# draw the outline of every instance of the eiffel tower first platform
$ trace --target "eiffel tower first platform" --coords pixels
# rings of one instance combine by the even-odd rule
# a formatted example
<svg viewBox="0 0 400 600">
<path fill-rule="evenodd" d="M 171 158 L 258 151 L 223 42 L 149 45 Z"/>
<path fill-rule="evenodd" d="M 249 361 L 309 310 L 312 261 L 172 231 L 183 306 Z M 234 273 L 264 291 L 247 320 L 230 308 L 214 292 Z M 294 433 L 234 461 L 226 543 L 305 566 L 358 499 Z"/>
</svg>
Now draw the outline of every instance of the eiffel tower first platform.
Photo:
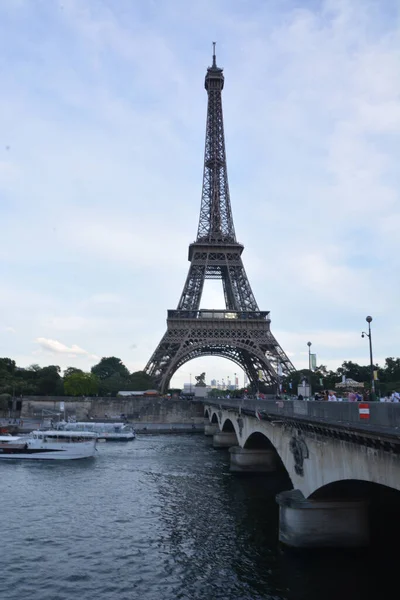
<svg viewBox="0 0 400 600">
<path fill-rule="evenodd" d="M 196 241 L 189 246 L 190 268 L 177 309 L 168 311 L 166 332 L 145 368 L 163 393 L 167 390 L 172 376 L 184 363 L 198 357 L 212 355 L 230 359 L 244 370 L 254 390 L 259 388 L 259 381 L 263 381 L 263 391 L 275 391 L 280 375 L 286 375 L 295 370 L 291 362 L 280 346 L 270 330 L 269 311 L 260 311 L 250 286 L 241 258 L 244 247 L 236 239 L 232 215 L 228 183 L 221 94 L 224 84 L 223 70 L 217 66 L 214 43 L 213 64 L 206 70 L 205 83 L 208 99 L 203 184 L 199 223 Z M 222 279 L 226 310 L 211 310 L 199 309 L 205 279 Z"/>
</svg>

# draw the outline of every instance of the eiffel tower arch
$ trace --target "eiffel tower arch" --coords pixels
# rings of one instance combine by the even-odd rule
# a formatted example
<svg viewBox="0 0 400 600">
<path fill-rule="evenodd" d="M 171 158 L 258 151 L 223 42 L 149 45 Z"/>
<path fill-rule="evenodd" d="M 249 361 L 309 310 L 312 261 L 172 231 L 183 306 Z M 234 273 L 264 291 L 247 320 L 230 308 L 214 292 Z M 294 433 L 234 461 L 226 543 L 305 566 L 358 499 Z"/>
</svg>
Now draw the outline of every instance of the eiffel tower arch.
<svg viewBox="0 0 400 600">
<path fill-rule="evenodd" d="M 189 272 L 176 310 L 167 310 L 167 330 L 144 369 L 152 377 L 163 393 L 167 390 L 172 376 L 184 364 L 192 359 L 204 356 L 217 356 L 229 359 L 239 365 L 245 372 L 254 389 L 258 388 L 260 379 L 271 391 L 275 390 L 280 377 L 296 370 L 271 332 L 269 311 L 260 311 L 249 283 L 241 257 L 244 247 L 236 239 L 231 208 L 227 171 L 221 93 L 224 86 L 223 70 L 217 66 L 214 43 L 213 64 L 206 70 L 205 83 L 208 100 L 202 196 L 198 229 L 196 241 L 189 245 Z M 199 309 L 205 279 L 222 280 L 226 310 L 211 310 Z"/>
</svg>

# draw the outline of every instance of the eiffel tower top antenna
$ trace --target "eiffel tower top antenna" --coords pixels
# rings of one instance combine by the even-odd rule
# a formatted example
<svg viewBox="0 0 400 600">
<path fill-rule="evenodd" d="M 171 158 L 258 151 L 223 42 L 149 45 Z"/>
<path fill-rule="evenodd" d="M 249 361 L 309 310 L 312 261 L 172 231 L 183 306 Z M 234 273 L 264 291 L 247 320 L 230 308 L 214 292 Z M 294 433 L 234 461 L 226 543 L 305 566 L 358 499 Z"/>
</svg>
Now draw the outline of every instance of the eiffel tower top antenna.
<svg viewBox="0 0 400 600">
<path fill-rule="evenodd" d="M 212 66 L 207 69 L 204 85 L 208 95 L 207 118 L 205 146 L 202 194 L 197 238 L 197 242 L 228 243 L 236 243 L 236 239 L 231 207 L 228 181 L 221 93 L 224 87 L 224 80 L 223 69 L 217 66 L 216 59 L 215 42 L 213 42 L 213 59 Z"/>
</svg>

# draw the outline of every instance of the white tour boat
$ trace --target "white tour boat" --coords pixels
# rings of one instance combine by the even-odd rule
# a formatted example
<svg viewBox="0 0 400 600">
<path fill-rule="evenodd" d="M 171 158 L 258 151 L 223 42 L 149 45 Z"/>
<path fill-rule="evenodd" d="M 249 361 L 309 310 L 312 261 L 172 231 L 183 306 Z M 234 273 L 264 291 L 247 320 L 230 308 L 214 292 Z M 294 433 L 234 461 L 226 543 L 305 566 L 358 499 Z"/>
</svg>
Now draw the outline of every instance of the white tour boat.
<svg viewBox="0 0 400 600">
<path fill-rule="evenodd" d="M 28 437 L 5 435 L 0 437 L 0 459 L 30 459 L 53 460 L 62 460 L 88 458 L 95 456 L 97 438 L 96 434 L 89 432 L 69 432 L 50 430 L 48 431 L 34 431 Z"/>
<path fill-rule="evenodd" d="M 62 422 L 57 425 L 57 429 L 74 432 L 85 431 L 96 433 L 98 440 L 115 441 L 130 441 L 136 438 L 135 430 L 129 425 L 122 423 L 110 423 L 88 422 L 82 422 L 68 423 Z"/>
</svg>

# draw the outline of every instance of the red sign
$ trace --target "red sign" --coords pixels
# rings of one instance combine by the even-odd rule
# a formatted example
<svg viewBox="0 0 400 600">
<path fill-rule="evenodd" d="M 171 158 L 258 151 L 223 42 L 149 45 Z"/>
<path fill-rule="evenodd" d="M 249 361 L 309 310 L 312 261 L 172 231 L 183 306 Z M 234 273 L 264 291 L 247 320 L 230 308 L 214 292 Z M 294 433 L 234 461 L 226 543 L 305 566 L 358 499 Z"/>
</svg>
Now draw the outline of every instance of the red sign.
<svg viewBox="0 0 400 600">
<path fill-rule="evenodd" d="M 369 404 L 367 403 L 360 403 L 359 406 L 359 415 L 360 419 L 369 419 L 370 413 Z"/>
</svg>

